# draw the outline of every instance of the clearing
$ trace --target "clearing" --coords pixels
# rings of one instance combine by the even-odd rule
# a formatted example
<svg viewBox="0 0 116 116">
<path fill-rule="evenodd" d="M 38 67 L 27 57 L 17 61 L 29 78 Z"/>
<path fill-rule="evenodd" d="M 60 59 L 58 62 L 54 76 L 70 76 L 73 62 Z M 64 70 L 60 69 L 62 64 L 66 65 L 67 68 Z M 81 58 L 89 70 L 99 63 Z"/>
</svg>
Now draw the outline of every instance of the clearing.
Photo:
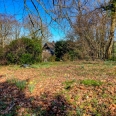
<svg viewBox="0 0 116 116">
<path fill-rule="evenodd" d="M 0 116 L 116 116 L 116 62 L 110 61 L 104 61 L 106 62 L 98 61 L 76 61 L 74 62 L 58 62 L 44 63 L 32 65 L 28 68 L 24 68 L 17 65 L 0 66 Z"/>
</svg>

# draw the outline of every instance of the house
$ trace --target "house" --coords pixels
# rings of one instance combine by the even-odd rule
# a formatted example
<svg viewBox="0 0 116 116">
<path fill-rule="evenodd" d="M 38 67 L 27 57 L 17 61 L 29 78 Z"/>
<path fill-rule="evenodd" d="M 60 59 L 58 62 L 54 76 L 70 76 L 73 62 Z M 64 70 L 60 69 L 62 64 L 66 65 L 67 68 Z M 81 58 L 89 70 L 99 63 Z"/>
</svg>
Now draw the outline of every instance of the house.
<svg viewBox="0 0 116 116">
<path fill-rule="evenodd" d="M 52 55 L 56 54 L 55 53 L 55 42 L 54 41 L 50 43 L 50 42 L 45 43 L 43 47 L 43 50 L 48 50 L 51 54 Z"/>
<path fill-rule="evenodd" d="M 45 62 L 47 62 L 49 58 L 55 54 L 55 42 L 54 41 L 52 42 L 48 42 L 44 44 L 42 54 L 42 60 Z"/>
</svg>

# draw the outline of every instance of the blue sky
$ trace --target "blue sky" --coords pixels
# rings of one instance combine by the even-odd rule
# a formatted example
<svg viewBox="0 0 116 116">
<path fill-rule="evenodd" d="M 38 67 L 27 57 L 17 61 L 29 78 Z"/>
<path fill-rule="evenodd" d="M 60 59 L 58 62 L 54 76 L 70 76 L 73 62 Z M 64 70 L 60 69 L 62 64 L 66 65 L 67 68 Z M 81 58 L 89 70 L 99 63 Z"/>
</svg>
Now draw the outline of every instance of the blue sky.
<svg viewBox="0 0 116 116">
<path fill-rule="evenodd" d="M 18 21 L 21 22 L 24 16 L 25 17 L 27 14 L 26 8 L 25 10 L 24 7 L 23 0 L 0 0 L 0 13 L 10 14 L 11 15 L 15 16 Z M 52 25 L 49 26 L 49 31 L 50 31 L 52 35 L 51 42 L 52 40 L 56 41 L 64 38 L 65 36 L 64 32 L 60 29 L 56 27 L 59 25 L 57 24 L 56 22 L 55 27 Z M 50 21 L 50 17 L 43 11 L 45 10 L 42 10 L 41 6 L 38 6 L 39 11 L 41 16 L 42 16 L 43 19 L 42 20 L 47 22 L 45 23 L 49 23 Z M 30 9 L 32 12 L 32 13 L 36 13 L 34 8 L 30 1 L 31 0 L 27 0 L 27 4 Z"/>
<path fill-rule="evenodd" d="M 24 9 L 24 6 L 23 1 L 25 0 L 0 0 L 0 13 L 3 13 L 10 14 L 16 17 L 16 19 L 20 22 L 22 21 L 23 17 L 25 17 L 26 16 L 28 11 L 26 10 L 28 9 Z M 68 27 L 68 29 L 64 31 L 64 29 L 61 29 L 57 23 L 55 23 L 55 22 L 48 26 L 48 28 L 52 35 L 51 42 L 52 40 L 56 41 L 64 38 L 67 30 L 70 30 L 70 26 L 66 22 L 65 20 L 61 25 L 62 26 Z M 37 5 L 40 14 L 44 23 L 49 24 L 50 20 L 50 16 L 46 14 L 42 7 L 38 4 L 38 7 Z M 35 10 L 33 6 L 30 1 L 31 0 L 26 0 L 26 2 L 29 9 L 30 7 L 30 10 L 32 14 L 36 14 L 37 16 L 37 12 L 35 12 Z M 48 2 L 52 0 L 44 0 L 45 2 L 46 8 L 47 6 L 49 10 L 50 5 L 49 7 Z M 92 1 L 88 3 L 90 3 L 89 6 L 89 7 L 92 6 L 93 2 L 95 2 L 94 0 L 90 0 Z M 100 2 L 103 2 L 104 0 L 100 0 Z M 110 0 L 105 0 L 107 1 L 108 1 Z M 32 0 L 35 1 L 37 0 Z"/>
</svg>

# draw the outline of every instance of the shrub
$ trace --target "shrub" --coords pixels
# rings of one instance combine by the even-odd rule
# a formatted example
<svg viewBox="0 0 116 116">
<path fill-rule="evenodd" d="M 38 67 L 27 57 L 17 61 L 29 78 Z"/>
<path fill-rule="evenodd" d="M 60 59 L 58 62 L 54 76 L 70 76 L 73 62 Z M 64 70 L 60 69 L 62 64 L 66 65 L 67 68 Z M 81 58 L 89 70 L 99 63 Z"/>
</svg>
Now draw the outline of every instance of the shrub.
<svg viewBox="0 0 116 116">
<path fill-rule="evenodd" d="M 4 49 L 0 46 L 0 60 L 2 58 L 4 53 Z"/>
<path fill-rule="evenodd" d="M 69 53 L 65 53 L 62 58 L 63 61 L 69 61 L 70 60 L 70 56 Z"/>
<path fill-rule="evenodd" d="M 65 41 L 61 40 L 62 41 L 57 41 L 55 45 L 55 50 L 56 60 L 61 60 L 66 61 L 71 60 L 71 61 L 79 59 L 83 59 L 85 55 L 84 55 L 82 47 L 78 42 L 70 41 L 69 40 Z"/>
<path fill-rule="evenodd" d="M 20 62 L 22 64 L 29 64 L 30 62 L 33 63 L 32 56 L 32 55 L 33 54 L 25 53 L 21 55 L 19 63 Z"/>
<path fill-rule="evenodd" d="M 81 54 L 79 50 L 71 50 L 70 52 L 69 50 L 70 59 L 71 61 L 79 59 L 83 59 L 82 58 Z"/>
<path fill-rule="evenodd" d="M 56 60 L 64 60 L 62 59 L 64 55 L 65 54 L 69 51 L 67 42 L 62 40 L 57 42 L 56 42 L 55 46 L 55 50 Z"/>
<path fill-rule="evenodd" d="M 110 60 L 109 58 L 108 61 L 116 61 L 116 56 L 111 56 Z"/>
<path fill-rule="evenodd" d="M 7 47 L 6 53 L 5 55 L 8 62 L 9 63 L 18 64 L 31 63 L 40 62 L 41 60 L 41 51 L 42 53 L 41 41 L 37 39 L 33 39 L 25 38 L 24 37 L 16 40 L 13 40 Z"/>
<path fill-rule="evenodd" d="M 56 56 L 55 55 L 51 56 L 48 60 L 48 61 L 53 62 L 55 62 Z"/>
<path fill-rule="evenodd" d="M 4 48 L 0 46 L 0 64 L 2 65 L 7 64 L 7 63 L 4 53 L 5 55 L 5 49 Z"/>
</svg>

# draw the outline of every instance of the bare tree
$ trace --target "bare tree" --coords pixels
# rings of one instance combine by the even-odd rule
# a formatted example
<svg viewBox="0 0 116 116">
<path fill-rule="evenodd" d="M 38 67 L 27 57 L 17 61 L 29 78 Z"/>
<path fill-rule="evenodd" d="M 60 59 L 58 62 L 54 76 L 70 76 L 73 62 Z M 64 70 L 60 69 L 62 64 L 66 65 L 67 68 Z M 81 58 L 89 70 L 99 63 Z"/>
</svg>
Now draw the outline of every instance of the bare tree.
<svg viewBox="0 0 116 116">
<path fill-rule="evenodd" d="M 16 19 L 12 16 L 4 14 L 0 14 L 0 34 L 1 46 L 4 47 L 5 45 L 5 44 L 9 43 L 9 42 L 14 34 L 16 33 L 14 33 L 15 31 L 15 27 L 17 24 L 17 23 Z"/>
<path fill-rule="evenodd" d="M 25 29 L 26 29 L 27 36 L 28 36 L 34 39 L 34 38 L 39 39 L 43 40 L 42 41 L 42 43 L 44 43 L 49 40 L 49 39 L 51 36 L 50 31 L 49 31 L 47 26 L 44 24 L 41 25 L 40 19 L 36 16 L 32 15 L 29 14 L 26 18 L 25 16 L 24 23 L 23 24 Z"/>
<path fill-rule="evenodd" d="M 85 43 L 89 51 L 94 52 L 95 56 L 99 58 L 103 58 L 105 53 L 105 57 L 108 58 L 111 56 L 115 28 L 116 22 L 116 1 L 114 0 L 94 0 L 96 1 L 90 0 L 31 0 L 28 2 L 27 0 L 23 0 L 24 4 L 24 7 L 28 14 L 27 18 L 25 18 L 25 27 L 28 28 L 29 35 L 33 37 L 39 37 L 39 35 L 42 39 L 44 38 L 48 38 L 49 33 L 48 29 L 52 26 L 54 29 L 53 25 L 61 27 L 61 29 L 65 30 L 65 29 L 69 31 L 72 28 L 74 28 L 75 32 L 80 40 L 81 40 L 84 46 Z M 110 11 L 111 15 L 111 19 L 107 17 L 107 12 L 105 11 Z M 27 4 L 31 2 L 31 5 Z M 103 9 L 105 10 L 100 10 Z"/>
<path fill-rule="evenodd" d="M 101 6 L 105 11 L 109 11 L 110 12 L 111 20 L 110 28 L 110 32 L 106 47 L 106 53 L 105 54 L 107 59 L 111 58 L 112 48 L 113 48 L 114 34 L 116 27 L 116 0 L 109 0 L 106 4 Z"/>
<path fill-rule="evenodd" d="M 107 14 L 102 12 L 101 9 L 98 9 L 90 11 L 85 13 L 85 12 L 83 13 L 82 9 L 78 10 L 80 11 L 78 15 L 77 13 L 77 17 L 76 22 L 73 23 L 74 33 L 74 37 L 73 37 L 74 39 L 76 34 L 79 40 L 83 44 L 81 44 L 83 47 L 83 51 L 87 51 L 85 52 L 90 55 L 93 59 L 93 57 L 102 59 L 103 58 L 105 57 L 105 47 L 106 41 L 108 37 L 109 33 L 109 28 L 110 28 L 109 24 L 110 22 L 110 18 L 107 17 Z"/>
</svg>

